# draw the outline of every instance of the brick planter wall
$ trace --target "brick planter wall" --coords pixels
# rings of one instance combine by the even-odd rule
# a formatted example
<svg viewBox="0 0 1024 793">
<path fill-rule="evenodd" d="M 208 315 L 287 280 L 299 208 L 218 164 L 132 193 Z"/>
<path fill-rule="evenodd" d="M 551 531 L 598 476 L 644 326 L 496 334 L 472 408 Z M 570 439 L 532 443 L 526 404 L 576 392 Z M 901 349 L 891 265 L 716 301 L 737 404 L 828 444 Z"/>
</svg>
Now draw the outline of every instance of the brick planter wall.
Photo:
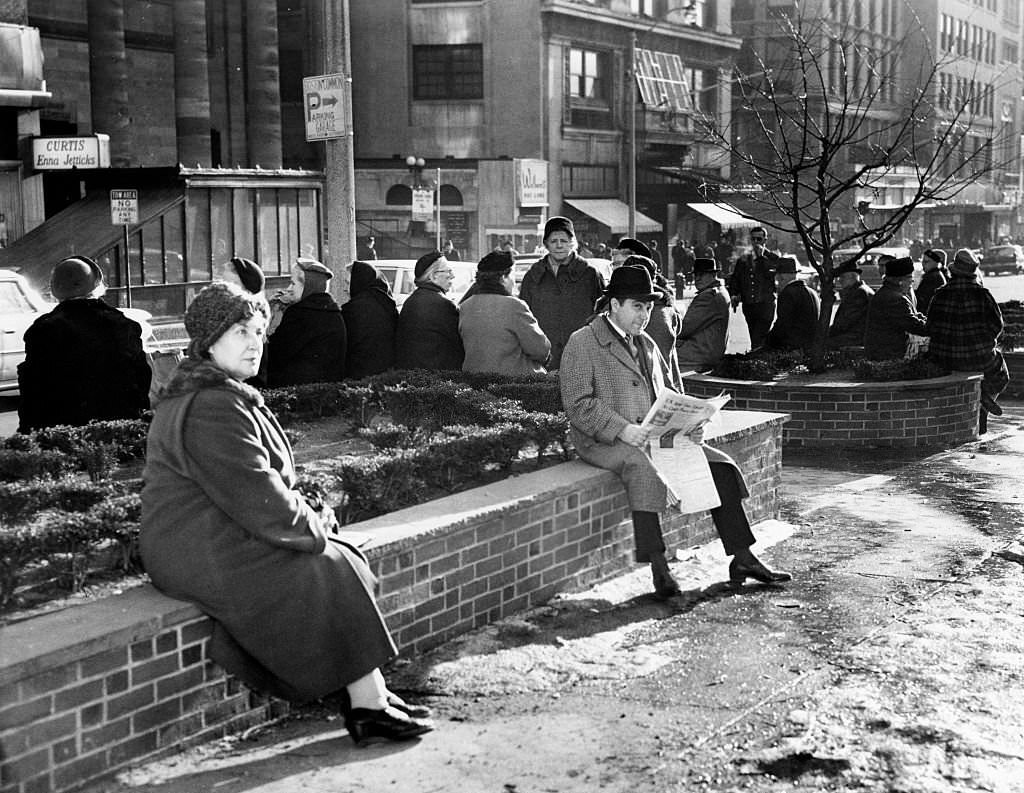
<svg viewBox="0 0 1024 793">
<path fill-rule="evenodd" d="M 794 446 L 861 447 L 899 447 L 950 448 L 977 439 L 981 376 L 976 374 L 955 374 L 943 377 L 912 381 L 797 384 L 780 381 L 744 381 L 686 373 L 683 378 L 687 393 L 703 397 L 714 396 L 724 390 L 732 395 L 731 405 L 740 410 L 771 411 L 790 414 L 791 419 L 784 428 L 783 444 Z"/>
<path fill-rule="evenodd" d="M 164 597 L 147 585 L 92 603 L 0 627 L 0 792 L 37 793 L 68 790 L 136 761 L 257 724 L 288 710 L 286 704 L 251 693 L 207 657 L 210 622 L 194 606 Z M 404 655 L 413 654 L 465 631 L 545 601 L 560 590 L 584 587 L 632 566 L 632 534 L 624 491 L 615 476 L 575 461 L 497 483 L 347 527 L 373 538 L 364 548 L 379 579 L 379 603 Z M 785 415 L 726 411 L 719 431 L 708 440 L 732 455 L 747 474 L 751 495 L 746 505 L 753 523 L 777 516 L 777 491 L 781 476 L 781 435 Z M 666 524 L 666 543 L 672 548 L 710 539 L 715 530 L 707 514 L 674 517 Z"/>
</svg>

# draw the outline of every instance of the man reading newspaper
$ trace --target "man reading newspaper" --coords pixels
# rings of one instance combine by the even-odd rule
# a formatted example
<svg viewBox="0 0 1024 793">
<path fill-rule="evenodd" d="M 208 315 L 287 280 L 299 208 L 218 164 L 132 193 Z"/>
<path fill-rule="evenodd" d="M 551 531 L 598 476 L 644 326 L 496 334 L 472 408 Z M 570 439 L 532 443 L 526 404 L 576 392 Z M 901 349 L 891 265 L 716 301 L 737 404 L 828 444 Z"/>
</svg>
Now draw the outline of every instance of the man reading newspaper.
<svg viewBox="0 0 1024 793">
<path fill-rule="evenodd" d="M 589 323 L 571 335 L 564 351 L 559 372 L 562 401 L 570 422 L 570 437 L 583 461 L 619 474 L 625 486 L 632 514 L 636 561 L 650 563 L 656 597 L 668 598 L 681 593 L 666 560 L 659 513 L 673 506 L 692 512 L 687 503 L 699 504 L 708 493 L 674 492 L 655 463 L 651 453 L 652 437 L 661 441 L 665 428 L 645 419 L 659 396 L 670 389 L 682 394 L 681 383 L 673 378 L 655 342 L 644 332 L 654 300 L 658 297 L 645 268 L 621 267 L 614 271 Z M 690 428 L 688 439 L 700 449 L 708 464 L 713 493 L 711 514 L 727 555 L 733 556 L 729 569 L 730 582 L 739 586 L 748 578 L 768 583 L 791 581 L 790 573 L 769 570 L 749 549 L 755 540 L 741 502 L 748 494 L 742 474 L 730 456 L 703 444 L 703 419 Z"/>
</svg>

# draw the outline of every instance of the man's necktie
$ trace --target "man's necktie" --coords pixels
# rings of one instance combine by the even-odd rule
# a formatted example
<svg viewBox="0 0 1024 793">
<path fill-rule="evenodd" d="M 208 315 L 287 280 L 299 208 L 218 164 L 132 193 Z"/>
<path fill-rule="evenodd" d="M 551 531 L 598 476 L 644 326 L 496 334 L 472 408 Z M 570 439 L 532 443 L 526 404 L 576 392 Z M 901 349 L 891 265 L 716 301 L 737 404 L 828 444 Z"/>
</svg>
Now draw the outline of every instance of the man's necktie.
<svg viewBox="0 0 1024 793">
<path fill-rule="evenodd" d="M 638 350 L 635 342 L 631 334 L 626 334 L 625 337 L 626 346 L 631 355 L 636 360 L 638 356 Z"/>
</svg>

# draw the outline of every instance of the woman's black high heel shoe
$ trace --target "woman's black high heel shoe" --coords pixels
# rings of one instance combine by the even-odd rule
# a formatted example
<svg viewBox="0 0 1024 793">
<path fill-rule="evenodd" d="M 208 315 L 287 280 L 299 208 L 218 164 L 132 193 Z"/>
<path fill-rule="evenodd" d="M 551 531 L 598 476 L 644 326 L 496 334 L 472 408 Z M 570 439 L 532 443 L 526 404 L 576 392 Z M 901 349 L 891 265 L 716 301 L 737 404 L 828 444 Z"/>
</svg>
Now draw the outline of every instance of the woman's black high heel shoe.
<svg viewBox="0 0 1024 793">
<path fill-rule="evenodd" d="M 433 724 L 410 717 L 396 708 L 389 707 L 382 710 L 374 710 L 363 708 L 357 708 L 347 711 L 344 716 L 344 722 L 347 730 L 356 744 L 361 744 L 375 738 L 396 741 L 409 740 L 433 730 Z"/>
<path fill-rule="evenodd" d="M 432 714 L 431 709 L 425 706 L 409 703 L 404 700 L 400 697 L 389 690 L 387 696 L 387 703 L 388 707 L 394 708 L 404 713 L 408 716 L 415 719 L 424 719 L 429 718 Z"/>
</svg>

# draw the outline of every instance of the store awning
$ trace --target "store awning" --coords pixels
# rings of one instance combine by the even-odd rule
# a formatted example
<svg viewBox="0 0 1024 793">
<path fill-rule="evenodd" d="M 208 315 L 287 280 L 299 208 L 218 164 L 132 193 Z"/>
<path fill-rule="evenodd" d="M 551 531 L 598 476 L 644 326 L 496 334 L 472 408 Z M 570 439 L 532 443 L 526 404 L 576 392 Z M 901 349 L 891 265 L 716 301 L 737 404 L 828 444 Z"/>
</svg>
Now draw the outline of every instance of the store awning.
<svg viewBox="0 0 1024 793">
<path fill-rule="evenodd" d="M 747 228 L 759 225 L 759 221 L 742 215 L 735 207 L 724 203 L 689 203 L 687 206 L 718 224 L 724 229 Z"/>
<path fill-rule="evenodd" d="M 565 203 L 590 217 L 609 228 L 612 234 L 623 234 L 629 231 L 630 208 L 627 204 L 616 199 L 565 199 Z M 634 211 L 636 233 L 656 233 L 662 230 L 662 224 L 638 211 Z"/>
</svg>

